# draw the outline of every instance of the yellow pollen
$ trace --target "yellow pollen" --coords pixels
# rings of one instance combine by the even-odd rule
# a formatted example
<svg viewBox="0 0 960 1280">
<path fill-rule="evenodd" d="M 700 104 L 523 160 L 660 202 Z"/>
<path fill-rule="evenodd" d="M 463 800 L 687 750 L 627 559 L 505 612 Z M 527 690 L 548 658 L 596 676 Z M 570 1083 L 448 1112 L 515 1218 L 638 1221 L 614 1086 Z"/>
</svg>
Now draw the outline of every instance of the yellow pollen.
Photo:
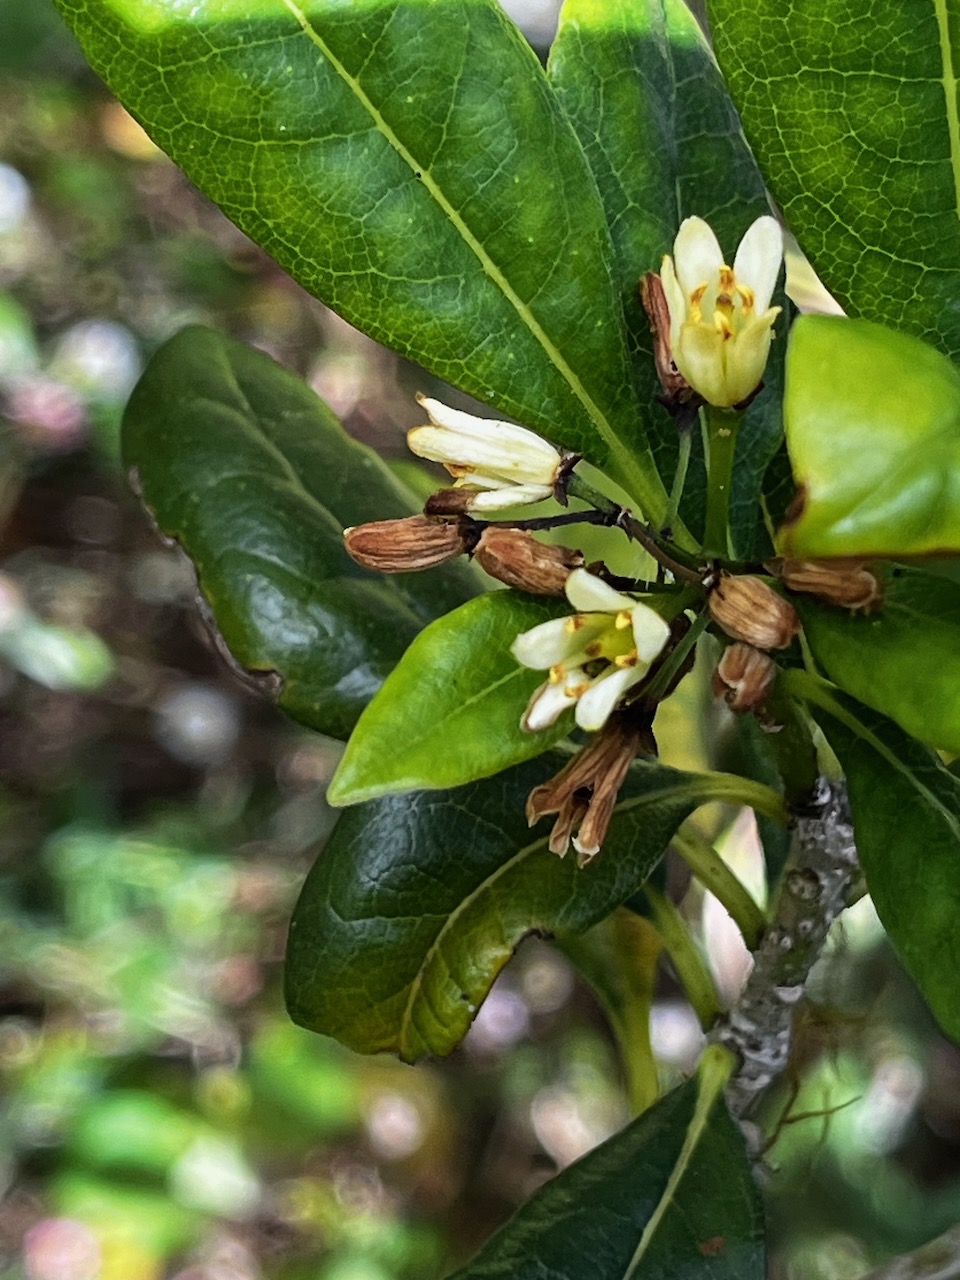
<svg viewBox="0 0 960 1280">
<path fill-rule="evenodd" d="M 629 610 L 622 610 L 616 615 L 615 626 L 616 630 L 624 630 L 632 625 L 632 612 Z"/>
<path fill-rule="evenodd" d="M 549 682 L 552 684 L 559 684 L 564 680 L 566 673 L 565 668 L 563 663 L 558 663 L 551 667 L 549 671 Z"/>
<path fill-rule="evenodd" d="M 618 656 L 614 658 L 614 663 L 617 667 L 624 668 L 630 668 L 636 666 L 638 662 L 638 655 L 635 650 L 630 653 Z"/>
<path fill-rule="evenodd" d="M 753 312 L 755 305 L 755 293 L 753 289 L 746 285 L 738 284 L 737 289 L 741 299 L 741 309 L 743 314 L 749 314 Z"/>
<path fill-rule="evenodd" d="M 585 620 L 582 614 L 577 614 L 570 617 L 566 620 L 564 629 L 571 634 L 576 632 L 582 628 L 585 624 Z"/>
<path fill-rule="evenodd" d="M 730 293 L 736 288 L 736 284 L 734 272 L 728 265 L 722 264 L 719 271 L 720 289 L 720 293 Z"/>
<path fill-rule="evenodd" d="M 702 301 L 708 286 L 704 283 L 696 288 L 690 295 L 689 321 L 694 324 L 699 324 L 702 320 Z"/>
<path fill-rule="evenodd" d="M 455 464 L 444 464 L 446 469 L 450 475 L 456 479 L 461 479 L 471 474 L 476 468 L 463 465 Z"/>
<path fill-rule="evenodd" d="M 579 698 L 590 688 L 590 682 L 584 682 L 568 689 L 569 695 L 574 698 Z"/>
<path fill-rule="evenodd" d="M 725 341 L 733 337 L 733 329 L 729 317 L 719 310 L 714 313 L 714 325 L 717 330 Z"/>
</svg>

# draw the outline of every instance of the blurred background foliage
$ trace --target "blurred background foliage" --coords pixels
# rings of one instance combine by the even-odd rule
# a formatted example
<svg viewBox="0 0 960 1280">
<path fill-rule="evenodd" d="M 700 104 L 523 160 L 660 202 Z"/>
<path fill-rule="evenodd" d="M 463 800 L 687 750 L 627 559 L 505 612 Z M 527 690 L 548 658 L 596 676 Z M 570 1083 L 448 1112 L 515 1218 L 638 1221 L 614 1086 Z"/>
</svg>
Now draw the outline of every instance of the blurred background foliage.
<svg viewBox="0 0 960 1280">
<path fill-rule="evenodd" d="M 116 437 L 122 406 L 147 356 L 182 325 L 199 320 L 261 347 L 307 378 L 357 434 L 399 460 L 420 373 L 355 333 L 302 292 L 201 198 L 93 78 L 46 0 L 0 0 L 0 1083 L 0 1280 L 432 1280 L 462 1260 L 544 1180 L 615 1130 L 629 1117 L 617 1052 L 598 1004 L 562 953 L 529 942 L 493 990 L 464 1046 L 448 1061 L 413 1070 L 389 1059 L 361 1059 L 289 1025 L 278 986 L 286 922 L 300 882 L 334 820 L 322 797 L 338 748 L 291 725 L 227 666 L 202 624 L 189 565 L 153 535 L 119 469 Z M 888 952 L 867 899 L 847 914 L 817 972 L 815 1000 L 804 1012 L 791 1074 L 769 1106 L 766 1180 L 775 1244 L 773 1275 L 801 1280 L 851 1280 L 888 1254 L 914 1247 L 960 1219 L 960 1052 L 940 1038 Z M 700 1031 L 666 971 L 651 1012 L 653 1042 L 667 1083 L 695 1062 Z M 681 903 L 728 997 L 744 973 L 743 946 L 718 904 L 692 887 Z M 662 735 L 691 764 L 724 738 L 699 676 Z M 737 871 L 760 892 L 760 854 L 753 825 L 730 813 L 708 818 Z M 555 3 L 509 4 L 535 42 L 549 40 Z"/>
</svg>

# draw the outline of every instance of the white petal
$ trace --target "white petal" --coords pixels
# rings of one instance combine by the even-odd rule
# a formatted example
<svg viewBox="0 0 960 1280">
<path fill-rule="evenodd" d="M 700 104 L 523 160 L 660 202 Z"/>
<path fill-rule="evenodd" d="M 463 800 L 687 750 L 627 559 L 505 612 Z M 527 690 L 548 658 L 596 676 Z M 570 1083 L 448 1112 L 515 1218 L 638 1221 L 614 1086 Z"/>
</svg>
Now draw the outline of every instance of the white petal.
<svg viewBox="0 0 960 1280">
<path fill-rule="evenodd" d="M 536 690 L 521 721 L 521 727 L 526 731 L 535 732 L 546 728 L 553 724 L 561 714 L 576 702 L 578 694 L 570 691 L 572 683 L 568 680 L 561 683 L 545 683 Z"/>
<path fill-rule="evenodd" d="M 438 401 L 418 394 L 417 401 L 426 411 L 433 426 L 468 439 L 489 440 L 527 450 L 533 450 L 539 455 L 558 460 L 558 451 L 547 441 L 529 429 L 507 421 L 481 417 L 451 408 Z"/>
<path fill-rule="evenodd" d="M 520 664 L 535 670 L 546 670 L 563 661 L 581 649 L 583 644 L 583 631 L 568 627 L 569 618 L 559 618 L 542 623 L 525 632 L 518 635 L 511 646 L 511 653 Z"/>
<path fill-rule="evenodd" d="M 632 609 L 636 603 L 634 599 L 622 594 L 585 569 L 574 569 L 566 579 L 565 590 L 568 599 L 573 607 L 579 612 L 618 612 Z"/>
<path fill-rule="evenodd" d="M 492 434 L 484 436 L 466 436 L 435 426 L 423 426 L 412 429 L 407 436 L 408 447 L 417 455 L 447 466 L 491 473 L 493 477 L 509 482 L 530 483 L 552 486 L 560 463 L 560 456 L 551 446 L 531 435 L 535 445 L 521 445 Z"/>
<path fill-rule="evenodd" d="M 670 636 L 670 628 L 663 618 L 647 605 L 639 603 L 631 610 L 634 638 L 638 656 L 643 663 L 648 664 L 659 655 Z"/>
<path fill-rule="evenodd" d="M 497 481 L 491 481 L 489 477 L 476 476 L 472 475 L 466 484 L 490 486 L 478 492 L 468 503 L 468 511 L 481 512 L 499 510 L 514 506 L 542 502 L 553 495 L 553 486 L 526 485 L 512 485 Z"/>
<path fill-rule="evenodd" d="M 615 668 L 593 680 L 588 690 L 582 695 L 577 703 L 575 718 L 579 727 L 588 731 L 596 731 L 603 727 L 617 703 L 627 690 L 642 679 L 646 673 L 646 666 L 640 665 L 626 668 Z"/>
<path fill-rule="evenodd" d="M 670 318 L 670 333 L 669 338 L 671 351 L 676 344 L 682 325 L 687 317 L 689 300 L 685 295 L 676 275 L 672 258 L 665 256 L 662 261 L 660 277 Z"/>
<path fill-rule="evenodd" d="M 679 229 L 674 246 L 674 265 L 683 291 L 687 298 L 702 285 L 718 282 L 720 267 L 724 264 L 723 253 L 713 231 L 707 222 L 697 217 L 691 217 L 684 220 Z"/>
<path fill-rule="evenodd" d="M 735 276 L 739 282 L 748 285 L 755 293 L 755 309 L 757 314 L 761 314 L 768 308 L 783 258 L 783 235 L 779 223 L 772 216 L 764 215 L 759 218 L 748 228 L 739 245 L 733 266 Z"/>
</svg>

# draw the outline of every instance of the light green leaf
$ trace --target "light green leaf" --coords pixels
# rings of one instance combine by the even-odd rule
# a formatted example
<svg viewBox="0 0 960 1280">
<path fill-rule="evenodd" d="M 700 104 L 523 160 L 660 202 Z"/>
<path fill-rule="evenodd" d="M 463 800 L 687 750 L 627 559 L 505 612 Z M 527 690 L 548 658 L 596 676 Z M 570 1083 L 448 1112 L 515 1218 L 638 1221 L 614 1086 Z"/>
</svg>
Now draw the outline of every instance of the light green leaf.
<svg viewBox="0 0 960 1280">
<path fill-rule="evenodd" d="M 860 860 L 876 910 L 900 959 L 921 990 L 944 1032 L 960 1041 L 960 989 L 957 982 L 960 958 L 960 782 L 933 752 L 911 739 L 889 720 L 847 698 L 799 670 L 781 675 L 791 690 L 813 703 L 813 714 L 839 760 L 846 776 Z"/>
<path fill-rule="evenodd" d="M 579 144 L 557 105 L 533 52 L 494 0 L 258 0 L 203 0 L 186 7 L 163 0 L 57 0 L 96 70 L 195 183 L 299 281 L 352 323 L 506 414 L 609 467 L 654 520 L 662 518 L 666 498 L 647 447 L 626 353 L 621 312 L 610 276 L 610 247 L 601 205 Z"/>
<path fill-rule="evenodd" d="M 714 1047 L 706 1053 L 698 1076 L 671 1092 L 636 1121 L 546 1184 L 453 1280 L 653 1280 L 761 1280 L 765 1273 L 763 1210 L 741 1135 L 720 1097 L 731 1066 L 724 1051 Z"/>
<path fill-rule="evenodd" d="M 329 788 L 328 799 L 334 805 L 352 804 L 393 792 L 454 787 L 490 775 L 545 752 L 570 731 L 573 719 L 568 712 L 551 728 L 534 734 L 521 729 L 521 717 L 533 692 L 546 679 L 546 673 L 519 666 L 509 649 L 517 635 L 545 621 L 571 613 L 566 600 L 538 601 L 512 591 L 495 591 L 479 597 L 433 622 L 414 641 L 359 720 Z"/>
<path fill-rule="evenodd" d="M 960 287 L 960 134 L 958 100 L 960 10 L 955 0 L 869 0 L 853 6 L 846 0 L 823 0 L 815 5 L 779 0 L 710 0 L 709 12 L 716 51 L 769 186 L 818 273 L 850 314 L 896 326 L 936 344 L 949 355 L 960 356 L 960 313 L 955 303 Z"/>
<path fill-rule="evenodd" d="M 797 596 L 794 600 L 803 620 L 805 633 L 817 661 L 832 681 L 863 703 L 888 716 L 914 737 L 946 751 L 960 754 L 960 671 L 956 659 L 960 649 L 960 584 L 911 568 L 895 567 L 887 575 L 886 599 L 878 612 L 867 616 L 819 603 L 809 597 Z"/>
<path fill-rule="evenodd" d="M 799 317 L 791 329 L 784 410 L 787 444 L 800 498 L 792 517 L 779 531 L 777 541 L 782 554 L 801 557 L 884 556 L 893 558 L 960 551 L 960 371 L 938 351 L 915 338 L 860 320 L 811 315 Z"/>
<path fill-rule="evenodd" d="M 304 885 L 291 925 L 286 964 L 286 997 L 293 1020 L 362 1052 L 394 1051 L 410 1062 L 426 1053 L 449 1053 L 464 1036 L 495 978 L 523 937 L 532 932 L 564 935 L 588 929 L 635 892 L 656 865 L 678 826 L 693 810 L 710 799 L 741 800 L 770 809 L 770 792 L 731 775 L 682 773 L 646 759 L 637 763 L 628 777 L 600 859 L 579 871 L 572 856 L 561 860 L 547 850 L 548 823 L 529 832 L 523 810 L 529 791 L 561 768 L 566 758 L 553 755 L 449 792 L 426 792 L 386 797 L 345 811 Z"/>
<path fill-rule="evenodd" d="M 468 598 L 473 588 L 465 569 L 457 565 L 389 580 L 360 569 L 343 549 L 342 527 L 369 519 L 408 515 L 416 506 L 372 452 L 348 438 L 331 412 L 302 382 L 266 356 L 208 330 L 191 327 L 158 350 L 133 393 L 123 420 L 124 462 L 137 472 L 143 497 L 164 535 L 176 539 L 195 563 L 202 594 L 232 655 L 247 669 L 280 676 L 279 703 L 291 716 L 320 731 L 343 736 L 426 620 Z"/>
<path fill-rule="evenodd" d="M 673 476 L 677 455 L 677 433 L 673 420 L 654 400 L 659 389 L 654 370 L 649 322 L 640 303 L 639 280 L 648 271 L 658 271 L 683 218 L 697 214 L 711 223 L 731 261 L 741 235 L 756 217 L 769 211 L 764 185 L 707 42 L 683 0 L 566 0 L 548 68 L 551 82 L 578 135 L 603 197 L 614 250 L 615 276 L 627 322 L 628 337 L 643 401 L 651 405 L 651 441 L 663 476 Z M 741 428 L 731 515 L 735 536 L 744 556 L 753 552 L 762 474 L 781 440 L 782 342 L 774 350 L 762 393 L 752 405 Z M 701 527 L 705 487 L 701 458 L 688 475 L 684 513 L 690 528 Z"/>
</svg>

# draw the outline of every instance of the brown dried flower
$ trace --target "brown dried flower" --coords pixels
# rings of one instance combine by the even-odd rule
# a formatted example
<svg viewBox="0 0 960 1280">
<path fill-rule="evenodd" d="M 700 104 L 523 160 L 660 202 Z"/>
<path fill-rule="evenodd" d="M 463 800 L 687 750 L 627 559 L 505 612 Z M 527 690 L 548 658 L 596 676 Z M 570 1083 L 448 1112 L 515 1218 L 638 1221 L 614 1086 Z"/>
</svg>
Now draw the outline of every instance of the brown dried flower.
<svg viewBox="0 0 960 1280">
<path fill-rule="evenodd" d="M 656 747 L 651 730 L 642 726 L 632 717 L 615 712 L 601 731 L 582 748 L 552 780 L 532 790 L 526 805 L 526 816 L 531 827 L 544 816 L 554 813 L 558 815 L 549 839 L 549 849 L 561 857 L 566 854 L 572 837 L 577 854 L 577 865 L 583 867 L 598 854 L 608 829 L 619 791 L 631 764 L 641 747 L 655 753 Z"/>
<path fill-rule="evenodd" d="M 739 642 L 730 646 L 724 651 L 713 677 L 712 686 L 715 696 L 722 697 L 733 712 L 747 712 L 759 709 L 776 678 L 777 669 L 770 656 L 749 645 Z"/>
<path fill-rule="evenodd" d="M 475 559 L 488 574 L 509 586 L 534 594 L 561 596 L 568 576 L 572 570 L 583 566 L 584 558 L 581 552 L 567 547 L 544 544 L 525 531 L 488 525 L 483 531 L 474 552 Z"/>
<path fill-rule="evenodd" d="M 708 596 L 708 607 L 712 617 L 728 636 L 762 649 L 786 648 L 800 630 L 800 620 L 793 606 L 758 576 L 721 574 L 719 580 Z"/>
<path fill-rule="evenodd" d="M 366 568 L 385 573 L 400 573 L 422 570 L 439 565 L 460 555 L 465 549 L 465 541 L 458 522 L 434 520 L 422 515 L 417 515 L 398 519 L 373 522 L 346 529 L 343 534 L 346 550 L 357 563 Z"/>
<path fill-rule="evenodd" d="M 882 578 L 870 568 L 866 561 L 854 558 L 839 558 L 827 560 L 784 559 L 770 562 L 766 567 L 781 578 L 787 588 L 793 591 L 814 595 L 831 603 L 853 610 L 874 611 L 882 604 L 884 596 L 884 583 Z"/>
</svg>

